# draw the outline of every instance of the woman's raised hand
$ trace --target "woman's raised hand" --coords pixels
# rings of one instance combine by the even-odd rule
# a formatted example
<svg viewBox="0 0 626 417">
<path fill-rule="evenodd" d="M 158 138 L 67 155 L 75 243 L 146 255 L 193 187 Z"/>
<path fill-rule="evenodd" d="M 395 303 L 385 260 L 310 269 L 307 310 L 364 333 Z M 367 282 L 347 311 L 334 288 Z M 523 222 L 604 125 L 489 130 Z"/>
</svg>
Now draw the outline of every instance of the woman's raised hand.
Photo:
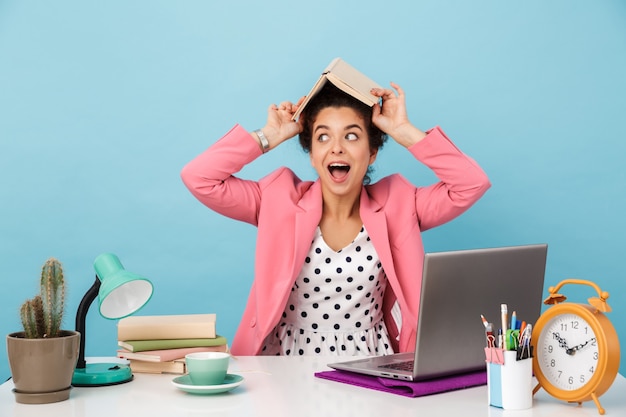
<svg viewBox="0 0 626 417">
<path fill-rule="evenodd" d="M 400 86 L 392 82 L 390 84 L 393 89 L 375 88 L 371 90 L 372 94 L 382 99 L 382 104 L 375 104 L 373 108 L 372 121 L 376 126 L 401 145 L 408 147 L 422 139 L 425 135 L 425 133 L 413 126 L 409 120 L 407 115 L 405 97 L 404 92 Z"/>
<path fill-rule="evenodd" d="M 304 99 L 304 96 L 295 104 L 288 101 L 281 102 L 279 105 L 273 104 L 269 106 L 268 111 L 267 123 L 262 129 L 269 142 L 271 149 L 277 146 L 281 143 L 293 137 L 301 132 L 302 128 L 300 121 L 293 121 L 292 117 Z"/>
</svg>

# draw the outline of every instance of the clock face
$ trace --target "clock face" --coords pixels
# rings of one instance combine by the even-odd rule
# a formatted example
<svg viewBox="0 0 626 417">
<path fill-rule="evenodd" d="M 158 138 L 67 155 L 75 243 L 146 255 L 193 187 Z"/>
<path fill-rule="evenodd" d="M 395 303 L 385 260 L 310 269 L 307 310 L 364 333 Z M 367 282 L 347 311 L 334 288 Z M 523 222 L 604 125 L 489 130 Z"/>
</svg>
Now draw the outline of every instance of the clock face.
<svg viewBox="0 0 626 417">
<path fill-rule="evenodd" d="M 536 349 L 537 362 L 544 376 L 554 387 L 566 391 L 573 391 L 584 387 L 592 378 L 597 369 L 599 354 L 598 344 L 594 331 L 586 320 L 575 314 L 568 313 L 555 316 L 546 323 L 537 341 Z"/>
</svg>

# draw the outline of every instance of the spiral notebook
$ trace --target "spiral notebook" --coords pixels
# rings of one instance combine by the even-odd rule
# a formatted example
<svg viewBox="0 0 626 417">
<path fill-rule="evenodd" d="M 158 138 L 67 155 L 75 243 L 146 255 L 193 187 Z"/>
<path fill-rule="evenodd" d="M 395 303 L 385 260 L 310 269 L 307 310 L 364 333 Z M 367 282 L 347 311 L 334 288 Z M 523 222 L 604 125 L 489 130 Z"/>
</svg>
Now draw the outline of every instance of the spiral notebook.
<svg viewBox="0 0 626 417">
<path fill-rule="evenodd" d="M 547 254 L 547 244 L 526 245 L 429 253 L 425 254 L 415 352 L 363 358 L 327 364 L 334 369 L 409 381 L 419 381 L 472 372 L 485 369 L 485 329 L 479 316 L 484 315 L 494 326 L 496 333 L 501 323 L 500 307 L 502 303 L 508 304 L 509 314 L 515 311 L 519 319 L 533 324 L 540 316 Z"/>
</svg>

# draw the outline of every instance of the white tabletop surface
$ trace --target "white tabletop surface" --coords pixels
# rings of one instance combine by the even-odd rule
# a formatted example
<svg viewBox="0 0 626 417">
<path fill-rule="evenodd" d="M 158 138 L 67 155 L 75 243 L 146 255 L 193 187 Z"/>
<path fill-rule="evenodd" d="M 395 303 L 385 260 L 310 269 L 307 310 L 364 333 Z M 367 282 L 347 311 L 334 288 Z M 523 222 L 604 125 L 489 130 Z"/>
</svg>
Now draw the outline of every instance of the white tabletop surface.
<svg viewBox="0 0 626 417">
<path fill-rule="evenodd" d="M 412 398 L 358 387 L 314 377 L 314 372 L 330 370 L 325 364 L 336 361 L 337 357 L 250 357 L 232 358 L 229 373 L 239 374 L 245 378 L 241 385 L 228 393 L 213 395 L 192 395 L 177 389 L 171 382 L 177 375 L 135 374 L 134 380 L 128 383 L 109 387 L 73 388 L 69 400 L 45 405 L 17 404 L 12 390 L 14 384 L 9 380 L 0 386 L 0 416 L 40 417 L 53 416 L 73 417 L 176 416 L 235 416 L 239 417 L 258 416 L 286 417 L 299 416 L 381 417 L 390 416 L 446 416 L 512 416 L 516 417 L 543 416 L 557 417 L 598 416 L 598 410 L 592 401 L 579 406 L 558 401 L 541 390 L 535 395 L 532 409 L 517 411 L 488 407 L 486 386 L 417 398 Z M 626 416 L 626 378 L 619 375 L 614 384 L 600 399 L 607 416 Z"/>
</svg>

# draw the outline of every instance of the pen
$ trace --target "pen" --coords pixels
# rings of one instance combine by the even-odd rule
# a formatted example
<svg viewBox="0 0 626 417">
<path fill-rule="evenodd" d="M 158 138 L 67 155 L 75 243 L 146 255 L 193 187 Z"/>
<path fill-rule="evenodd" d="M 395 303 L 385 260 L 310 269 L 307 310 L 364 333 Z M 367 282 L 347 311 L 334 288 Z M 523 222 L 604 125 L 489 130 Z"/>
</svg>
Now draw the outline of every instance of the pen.
<svg viewBox="0 0 626 417">
<path fill-rule="evenodd" d="M 505 333 L 508 327 L 508 322 L 507 315 L 508 313 L 507 308 L 507 304 L 501 304 L 501 314 L 502 328 L 502 332 Z"/>
</svg>

